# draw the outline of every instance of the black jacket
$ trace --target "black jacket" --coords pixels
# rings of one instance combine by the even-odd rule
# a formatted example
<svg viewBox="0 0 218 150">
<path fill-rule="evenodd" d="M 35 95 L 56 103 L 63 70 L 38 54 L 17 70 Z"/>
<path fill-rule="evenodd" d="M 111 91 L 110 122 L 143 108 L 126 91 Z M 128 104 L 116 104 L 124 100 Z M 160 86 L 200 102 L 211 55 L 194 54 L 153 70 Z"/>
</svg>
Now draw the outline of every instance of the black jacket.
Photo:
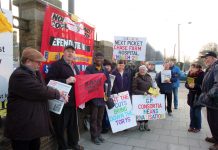
<svg viewBox="0 0 218 150">
<path fill-rule="evenodd" d="M 55 62 L 50 66 L 48 74 L 46 76 L 46 80 L 47 84 L 50 80 L 55 80 L 66 84 L 66 79 L 70 77 L 71 76 L 75 76 L 74 72 L 70 65 L 66 63 L 62 56 L 62 58 L 61 59 Z M 75 107 L 75 99 L 74 84 L 70 84 L 72 87 L 69 94 L 69 102 L 65 104 L 65 107 Z M 79 73 L 79 71 L 76 65 L 74 65 L 74 69 L 75 69 L 77 76 Z"/>
<path fill-rule="evenodd" d="M 111 93 L 110 88 L 111 90 L 111 84 L 109 74 L 107 70 L 106 70 L 102 65 L 101 70 L 97 70 L 96 65 L 94 64 L 89 66 L 88 66 L 85 71 L 85 74 L 93 74 L 100 73 L 104 73 L 106 77 L 106 79 L 105 83 L 106 83 L 108 84 L 107 97 L 110 97 Z M 90 102 L 97 106 L 105 106 L 105 103 L 104 98 L 94 98 L 96 99 L 92 99 Z"/>
<path fill-rule="evenodd" d="M 127 71 L 126 70 L 123 72 L 123 76 L 121 76 L 121 75 L 118 71 L 117 69 L 113 71 L 112 74 L 116 76 L 115 79 L 114 84 L 112 90 L 112 94 L 117 94 L 121 92 L 128 91 L 130 95 L 131 93 L 131 74 Z"/>
<path fill-rule="evenodd" d="M 50 131 L 51 127 L 49 121 L 48 99 L 59 99 L 60 97 L 59 92 L 52 88 L 46 86 L 44 81 L 39 71 L 35 73 L 25 66 L 21 65 L 21 67 L 17 68 L 12 74 L 9 80 L 8 100 L 6 121 L 5 128 L 5 133 L 4 133 L 6 137 L 15 140 L 30 140 L 41 137 L 50 135 Z"/>
<path fill-rule="evenodd" d="M 132 93 L 135 95 L 144 95 L 145 92 L 148 93 L 148 91 L 152 86 L 152 80 L 151 76 L 147 73 L 145 75 L 141 75 L 138 73 L 137 73 L 133 80 L 132 89 Z"/>
<path fill-rule="evenodd" d="M 171 80 L 171 83 L 161 83 L 161 72 L 159 72 L 156 76 L 156 80 L 157 84 L 160 89 L 161 94 L 164 94 L 171 93 L 173 89 L 173 82 L 176 82 L 178 80 L 176 78 L 172 76 L 170 80 Z"/>
<path fill-rule="evenodd" d="M 204 73 L 205 72 L 201 71 L 199 72 L 195 75 L 191 75 L 189 72 L 187 76 L 188 77 L 194 78 L 194 84 L 195 84 L 194 88 L 190 88 L 187 81 L 186 81 L 185 86 L 188 90 L 189 88 L 189 94 L 188 92 L 187 100 L 188 104 L 192 107 L 194 106 L 198 106 L 199 105 L 198 103 L 199 97 L 201 93 L 202 86 L 202 82 L 204 77 Z"/>
<path fill-rule="evenodd" d="M 213 65 L 208 68 L 206 73 L 205 74 L 202 85 L 202 92 L 199 98 L 200 103 L 206 106 L 207 107 L 218 110 L 218 59 Z"/>
</svg>

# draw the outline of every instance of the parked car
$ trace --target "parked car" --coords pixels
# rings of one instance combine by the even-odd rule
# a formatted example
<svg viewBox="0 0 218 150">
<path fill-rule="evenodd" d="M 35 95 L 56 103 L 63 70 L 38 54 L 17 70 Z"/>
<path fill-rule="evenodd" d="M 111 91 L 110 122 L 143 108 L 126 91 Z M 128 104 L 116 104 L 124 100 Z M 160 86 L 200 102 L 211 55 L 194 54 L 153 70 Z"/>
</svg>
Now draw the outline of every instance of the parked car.
<svg viewBox="0 0 218 150">
<path fill-rule="evenodd" d="M 180 80 L 182 81 L 186 81 L 187 76 L 187 72 L 181 71 L 180 76 Z"/>
</svg>

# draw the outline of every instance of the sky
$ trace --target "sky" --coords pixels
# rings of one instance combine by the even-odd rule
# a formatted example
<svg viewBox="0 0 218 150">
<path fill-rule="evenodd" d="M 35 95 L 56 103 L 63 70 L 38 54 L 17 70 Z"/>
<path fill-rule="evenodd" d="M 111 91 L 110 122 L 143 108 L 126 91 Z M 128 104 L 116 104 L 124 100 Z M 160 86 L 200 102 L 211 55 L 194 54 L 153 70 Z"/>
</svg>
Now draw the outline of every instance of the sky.
<svg viewBox="0 0 218 150">
<path fill-rule="evenodd" d="M 178 58 L 178 24 L 180 24 L 180 47 L 181 55 L 180 60 L 183 61 L 188 59 L 192 60 L 196 59 L 202 46 L 210 42 L 214 42 L 218 43 L 218 21 L 217 17 L 218 11 L 218 0 L 75 0 L 75 14 L 84 20 L 95 26 L 98 40 L 105 40 L 113 42 L 115 36 L 144 37 L 145 36 L 154 49 L 159 50 L 163 53 L 166 48 L 166 54 L 168 57 L 173 55 L 175 44 L 176 46 L 176 58 Z M 67 8 L 66 0 L 63 0 L 63 8 Z M 191 25 L 187 23 L 191 21 Z"/>
<path fill-rule="evenodd" d="M 218 11 L 218 0 L 75 0 L 75 14 L 84 21 L 94 26 L 96 31 L 98 40 L 114 41 L 114 36 L 141 37 L 145 37 L 154 49 L 162 52 L 166 51 L 166 56 L 169 57 L 173 55 L 175 46 L 176 52 L 176 58 L 178 58 L 178 24 L 180 24 L 180 50 L 181 55 L 180 60 L 183 61 L 188 59 L 192 61 L 197 58 L 201 47 L 210 42 L 214 42 L 218 43 L 218 21 L 217 17 Z M 67 10 L 68 5 L 66 0 L 61 0 L 63 9 Z M 9 0 L 2 0 L 3 3 Z M 191 21 L 191 25 L 187 23 Z"/>
</svg>

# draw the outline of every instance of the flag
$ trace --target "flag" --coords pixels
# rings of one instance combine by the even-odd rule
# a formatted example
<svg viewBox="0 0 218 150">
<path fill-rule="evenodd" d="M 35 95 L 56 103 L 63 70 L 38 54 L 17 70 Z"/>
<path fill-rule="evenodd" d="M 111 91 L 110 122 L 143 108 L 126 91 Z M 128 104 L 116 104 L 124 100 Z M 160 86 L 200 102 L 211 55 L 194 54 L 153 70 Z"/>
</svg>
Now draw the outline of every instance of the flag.
<svg viewBox="0 0 218 150">
<path fill-rule="evenodd" d="M 76 80 L 75 87 L 76 107 L 77 107 L 82 104 L 89 101 L 90 100 L 94 98 L 104 98 L 104 84 L 106 80 L 106 76 L 102 73 L 96 73 L 98 74 L 81 75 L 77 75 L 75 76 Z"/>
</svg>

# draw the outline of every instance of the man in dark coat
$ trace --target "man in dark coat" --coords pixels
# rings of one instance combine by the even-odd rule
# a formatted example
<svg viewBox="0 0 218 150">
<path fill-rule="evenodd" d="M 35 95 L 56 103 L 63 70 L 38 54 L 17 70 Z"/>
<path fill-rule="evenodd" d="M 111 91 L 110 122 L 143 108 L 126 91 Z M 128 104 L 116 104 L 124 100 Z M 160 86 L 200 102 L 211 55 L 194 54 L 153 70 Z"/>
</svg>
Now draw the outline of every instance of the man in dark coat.
<svg viewBox="0 0 218 150">
<path fill-rule="evenodd" d="M 102 126 L 102 121 L 104 113 L 105 107 L 105 103 L 104 98 L 96 98 L 91 100 L 90 99 L 89 105 L 90 103 L 91 114 L 90 123 L 90 127 L 91 139 L 94 144 L 99 145 L 105 141 L 103 137 L 101 136 Z M 105 82 L 108 86 L 107 91 L 105 91 L 107 99 L 108 98 L 110 97 L 111 82 L 110 81 L 109 74 L 103 65 L 104 56 L 102 53 L 98 52 L 97 52 L 94 57 L 94 64 L 87 67 L 85 71 L 85 74 L 89 74 L 104 73 L 106 77 L 106 81 Z"/>
<path fill-rule="evenodd" d="M 78 144 L 79 138 L 78 119 L 76 107 L 75 102 L 74 83 L 76 82 L 75 75 L 79 74 L 79 70 L 74 62 L 75 56 L 75 50 L 73 46 L 66 46 L 64 49 L 64 54 L 62 58 L 56 62 L 53 63 L 49 69 L 49 71 L 47 75 L 46 74 L 46 79 L 47 83 L 50 80 L 54 80 L 71 85 L 72 87 L 69 94 L 69 101 L 68 103 L 64 105 L 63 109 L 60 115 L 53 113 L 51 113 L 52 119 L 56 134 L 56 136 L 58 144 L 58 150 L 64 150 L 69 148 L 69 147 L 74 149 L 76 150 L 80 150 L 84 149 L 83 147 Z M 67 141 L 65 140 L 64 133 L 65 129 L 67 129 Z"/>
<path fill-rule="evenodd" d="M 208 149 L 213 150 L 218 150 L 218 106 L 218 61 L 216 53 L 212 51 L 208 51 L 204 56 L 201 56 L 204 60 L 205 65 L 208 67 L 203 80 L 202 87 L 202 93 L 199 98 L 199 101 L 204 105 L 207 107 L 207 116 L 208 122 L 212 135 L 212 137 L 211 138 L 207 137 L 205 140 L 209 142 L 213 143 L 215 144 Z"/>
<path fill-rule="evenodd" d="M 9 80 L 8 100 L 6 122 L 4 135 L 12 141 L 12 148 L 15 150 L 40 150 L 40 137 L 46 136 L 50 135 L 50 124 L 49 120 L 48 99 L 59 99 L 63 94 L 62 92 L 46 86 L 42 77 L 39 71 L 39 67 L 41 62 L 46 60 L 41 53 L 36 50 L 32 48 L 27 48 L 23 50 L 21 61 L 21 66 L 16 69 L 12 74 Z"/>
</svg>

